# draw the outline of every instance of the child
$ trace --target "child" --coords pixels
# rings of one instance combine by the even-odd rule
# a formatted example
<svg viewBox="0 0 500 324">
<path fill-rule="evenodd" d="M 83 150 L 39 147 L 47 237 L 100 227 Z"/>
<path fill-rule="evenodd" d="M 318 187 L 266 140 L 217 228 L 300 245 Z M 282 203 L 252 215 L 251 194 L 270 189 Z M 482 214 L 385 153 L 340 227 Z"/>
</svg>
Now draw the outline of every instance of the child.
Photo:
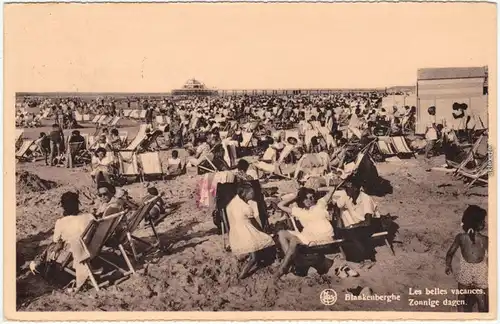
<svg viewBox="0 0 500 324">
<path fill-rule="evenodd" d="M 464 212 L 462 219 L 462 227 L 465 233 L 458 233 L 446 256 L 446 274 L 452 274 L 452 260 L 456 250 L 460 247 L 460 270 L 455 274 L 459 289 L 483 289 L 483 294 L 460 294 L 459 298 L 465 301 L 465 305 L 459 308 L 459 311 L 472 312 L 473 303 L 477 300 L 479 312 L 488 312 L 488 262 L 487 257 L 488 241 L 488 237 L 479 232 L 484 229 L 486 214 L 486 210 L 476 205 L 470 205 Z"/>
</svg>

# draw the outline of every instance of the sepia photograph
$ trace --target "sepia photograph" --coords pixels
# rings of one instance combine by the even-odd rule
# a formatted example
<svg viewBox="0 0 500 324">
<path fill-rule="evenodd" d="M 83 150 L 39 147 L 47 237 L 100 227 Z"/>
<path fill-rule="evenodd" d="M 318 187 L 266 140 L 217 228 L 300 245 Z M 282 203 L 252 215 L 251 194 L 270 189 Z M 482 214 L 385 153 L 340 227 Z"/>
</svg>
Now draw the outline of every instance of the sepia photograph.
<svg viewBox="0 0 500 324">
<path fill-rule="evenodd" d="M 81 312 L 119 312 L 122 320 L 131 312 L 163 313 L 155 319 L 168 319 L 171 313 L 195 312 L 197 319 L 218 319 L 221 313 L 231 314 L 227 319 L 242 320 L 247 312 L 285 312 L 279 319 L 307 318 L 312 319 L 376 319 L 388 312 L 401 319 L 492 319 L 496 314 L 496 184 L 494 151 L 496 147 L 496 4 L 485 3 L 194 4 L 51 4 L 5 4 L 4 79 L 5 188 L 4 237 L 6 273 L 5 300 L 11 304 L 11 318 L 52 318 L 50 312 L 63 312 L 60 319 L 87 319 Z"/>
</svg>

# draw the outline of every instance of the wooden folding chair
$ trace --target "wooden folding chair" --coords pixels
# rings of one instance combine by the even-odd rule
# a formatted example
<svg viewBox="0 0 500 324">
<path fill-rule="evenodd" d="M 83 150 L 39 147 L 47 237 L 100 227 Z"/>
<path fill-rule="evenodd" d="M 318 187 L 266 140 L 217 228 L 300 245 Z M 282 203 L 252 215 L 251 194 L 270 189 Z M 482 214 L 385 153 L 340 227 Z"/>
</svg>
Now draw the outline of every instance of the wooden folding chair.
<svg viewBox="0 0 500 324">
<path fill-rule="evenodd" d="M 416 158 L 416 153 L 411 150 L 408 145 L 405 138 L 402 136 L 393 136 L 395 137 L 390 137 L 390 140 L 397 153 L 397 154 L 402 155 L 412 156 Z"/>
<path fill-rule="evenodd" d="M 133 178 L 136 180 L 141 177 L 140 169 L 139 167 L 137 155 L 135 152 L 127 151 L 119 151 L 118 154 L 119 160 L 120 176 L 126 178 Z"/>
<path fill-rule="evenodd" d="M 34 143 L 36 141 L 30 140 L 24 140 L 20 148 L 16 151 L 15 156 L 18 161 L 26 161 L 28 160 L 28 156 L 27 156 L 30 150 L 30 148 Z"/>
<path fill-rule="evenodd" d="M 138 157 L 141 168 L 142 179 L 144 180 L 147 177 L 163 177 L 164 175 L 160 158 L 159 152 L 158 151 L 154 152 L 149 152 L 138 154 Z"/>
<path fill-rule="evenodd" d="M 127 225 L 125 230 L 118 239 L 120 243 L 119 242 L 120 249 L 133 256 L 135 261 L 137 262 L 143 257 L 149 254 L 155 250 L 163 250 L 164 248 L 161 243 L 161 241 L 155 226 L 154 221 L 148 217 L 149 213 L 153 207 L 161 198 L 160 196 L 156 196 L 141 204 L 140 206 L 127 221 Z M 155 242 L 152 243 L 133 235 L 133 234 L 143 220 L 148 223 L 152 230 L 155 237 Z M 134 242 L 141 243 L 148 248 L 139 253 Z M 129 246 L 130 250 L 124 249 Z"/>
<path fill-rule="evenodd" d="M 80 241 L 89 257 L 82 261 L 88 273 L 91 282 L 94 288 L 98 291 L 104 286 L 109 285 L 108 280 L 99 284 L 90 268 L 90 261 L 91 261 L 97 258 L 103 261 L 109 265 L 120 271 L 123 276 L 122 280 L 125 279 L 135 271 L 123 247 L 120 247 L 121 254 L 127 264 L 128 270 L 124 269 L 102 256 L 101 253 L 106 243 L 114 233 L 122 218 L 125 214 L 125 212 L 121 212 L 106 216 L 100 219 L 94 220 L 90 223 L 82 235 Z M 76 272 L 69 265 L 72 260 L 72 255 L 64 262 L 63 267 L 64 271 L 76 277 Z"/>
<path fill-rule="evenodd" d="M 108 126 L 111 127 L 117 127 L 118 123 L 119 122 L 121 118 L 117 116 L 116 116 L 114 117 L 113 117 L 111 121 L 110 121 Z"/>
<path fill-rule="evenodd" d="M 139 119 L 145 119 L 146 117 L 146 110 L 140 110 L 139 117 Z"/>
<path fill-rule="evenodd" d="M 126 109 L 124 110 L 123 111 L 123 116 L 126 117 L 130 117 L 130 116 L 132 112 L 132 110 L 130 109 Z"/>
<path fill-rule="evenodd" d="M 95 115 L 91 122 L 92 123 L 94 124 L 98 123 L 98 119 L 99 121 L 102 117 L 102 115 Z"/>
</svg>

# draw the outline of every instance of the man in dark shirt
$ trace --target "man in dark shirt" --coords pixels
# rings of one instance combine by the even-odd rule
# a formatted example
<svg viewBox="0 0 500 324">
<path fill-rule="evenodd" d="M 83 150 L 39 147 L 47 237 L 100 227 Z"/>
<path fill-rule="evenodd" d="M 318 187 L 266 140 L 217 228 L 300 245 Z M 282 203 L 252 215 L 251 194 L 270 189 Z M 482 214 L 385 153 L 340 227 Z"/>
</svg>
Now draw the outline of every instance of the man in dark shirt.
<svg viewBox="0 0 500 324">
<path fill-rule="evenodd" d="M 50 141 L 51 162 L 51 166 L 54 166 L 55 162 L 55 158 L 61 154 L 63 145 L 64 145 L 64 135 L 62 130 L 58 124 L 53 124 L 52 126 L 52 130 L 49 135 Z"/>
</svg>

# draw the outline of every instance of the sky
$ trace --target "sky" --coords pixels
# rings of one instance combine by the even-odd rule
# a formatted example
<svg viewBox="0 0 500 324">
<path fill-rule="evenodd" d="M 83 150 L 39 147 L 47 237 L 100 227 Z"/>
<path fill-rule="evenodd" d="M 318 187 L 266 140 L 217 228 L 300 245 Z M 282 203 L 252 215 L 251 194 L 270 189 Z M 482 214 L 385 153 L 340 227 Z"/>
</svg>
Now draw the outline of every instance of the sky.
<svg viewBox="0 0 500 324">
<path fill-rule="evenodd" d="M 210 87 L 222 89 L 363 88 L 416 84 L 417 69 L 428 67 L 482 66 L 496 64 L 496 7 L 490 4 L 452 3 L 363 4 L 355 3 L 327 4 L 73 4 L 5 5 L 5 67 L 6 83 L 14 91 L 58 91 L 161 92 L 180 87 L 190 78 L 197 78 Z"/>
</svg>

